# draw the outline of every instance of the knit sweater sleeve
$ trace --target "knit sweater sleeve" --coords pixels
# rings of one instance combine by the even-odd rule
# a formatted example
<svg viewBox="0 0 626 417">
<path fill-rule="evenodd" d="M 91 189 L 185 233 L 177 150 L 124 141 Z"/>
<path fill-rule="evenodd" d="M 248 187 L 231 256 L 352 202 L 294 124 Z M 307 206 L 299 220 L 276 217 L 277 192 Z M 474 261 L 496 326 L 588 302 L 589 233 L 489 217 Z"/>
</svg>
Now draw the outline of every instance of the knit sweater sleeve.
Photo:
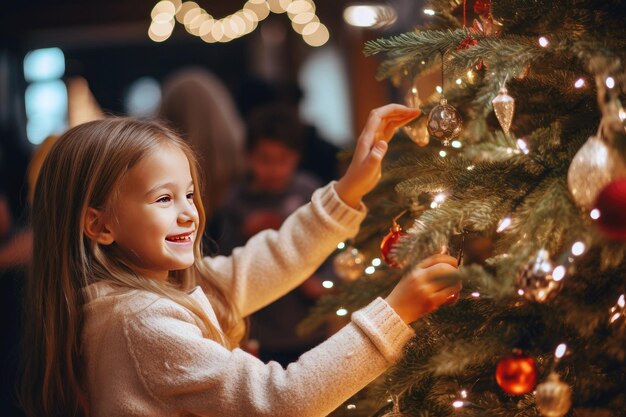
<svg viewBox="0 0 626 417">
<path fill-rule="evenodd" d="M 285 369 L 275 362 L 264 364 L 253 356 L 239 349 L 230 351 L 212 340 L 203 337 L 200 330 L 187 310 L 169 301 L 159 300 L 138 314 L 125 319 L 124 330 L 129 350 L 139 377 L 152 399 L 173 415 L 184 411 L 195 415 L 212 416 L 325 416 L 379 375 L 400 357 L 404 346 L 414 333 L 382 299 L 378 298 L 369 305 L 353 314 L 351 322 L 325 342 L 301 356 L 299 360 Z"/>
<path fill-rule="evenodd" d="M 299 208 L 288 217 L 278 231 L 266 230 L 254 236 L 242 247 L 236 248 L 230 256 L 207 257 L 203 260 L 215 278 L 227 284 L 241 314 L 246 316 L 262 308 L 271 302 L 290 291 L 308 278 L 335 249 L 338 243 L 355 235 L 361 222 L 366 215 L 364 205 L 358 211 L 345 204 L 336 193 L 333 182 L 313 193 L 311 202 Z"/>
</svg>

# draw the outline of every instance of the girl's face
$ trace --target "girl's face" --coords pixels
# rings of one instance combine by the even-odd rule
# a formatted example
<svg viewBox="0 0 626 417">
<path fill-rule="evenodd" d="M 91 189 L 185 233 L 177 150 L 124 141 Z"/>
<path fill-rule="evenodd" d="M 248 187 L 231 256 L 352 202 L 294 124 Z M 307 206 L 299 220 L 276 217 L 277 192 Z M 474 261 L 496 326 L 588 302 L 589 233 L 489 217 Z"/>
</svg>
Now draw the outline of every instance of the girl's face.
<svg viewBox="0 0 626 417">
<path fill-rule="evenodd" d="M 194 187 L 188 159 L 180 149 L 164 144 L 138 162 L 121 181 L 118 197 L 106 222 L 117 246 L 124 258 L 136 272 L 147 277 L 167 281 L 169 271 L 189 268 L 194 262 L 194 243 L 199 220 L 198 213 L 193 200 Z"/>
</svg>

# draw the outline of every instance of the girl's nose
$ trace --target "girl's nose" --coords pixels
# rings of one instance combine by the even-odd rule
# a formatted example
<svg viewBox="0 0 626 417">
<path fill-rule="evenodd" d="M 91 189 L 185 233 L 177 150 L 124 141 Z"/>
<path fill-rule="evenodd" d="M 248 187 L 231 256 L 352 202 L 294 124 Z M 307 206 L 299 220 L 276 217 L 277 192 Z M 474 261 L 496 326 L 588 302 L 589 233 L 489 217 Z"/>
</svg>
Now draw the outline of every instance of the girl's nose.
<svg viewBox="0 0 626 417">
<path fill-rule="evenodd" d="M 192 202 L 186 200 L 181 203 L 181 207 L 178 213 L 178 223 L 187 223 L 191 222 L 196 223 L 198 222 L 198 214 L 197 210 L 195 206 Z"/>
</svg>

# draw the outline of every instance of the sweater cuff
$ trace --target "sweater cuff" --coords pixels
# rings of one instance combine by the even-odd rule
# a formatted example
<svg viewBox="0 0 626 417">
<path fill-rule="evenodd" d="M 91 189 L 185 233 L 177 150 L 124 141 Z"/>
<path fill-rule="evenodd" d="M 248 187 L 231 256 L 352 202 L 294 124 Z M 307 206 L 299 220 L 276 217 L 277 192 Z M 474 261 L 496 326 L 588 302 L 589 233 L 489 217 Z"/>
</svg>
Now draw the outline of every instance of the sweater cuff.
<svg viewBox="0 0 626 417">
<path fill-rule="evenodd" d="M 319 204 L 323 207 L 330 217 L 340 224 L 349 229 L 358 228 L 367 213 L 367 208 L 362 202 L 358 210 L 348 205 L 340 198 L 335 189 L 336 181 L 333 181 L 319 189 L 313 194 L 312 199 L 313 202 Z"/>
<path fill-rule="evenodd" d="M 393 363 L 397 362 L 403 354 L 403 349 L 406 344 L 415 334 L 413 329 L 407 325 L 386 301 L 379 297 L 368 305 L 352 315 L 352 321 L 366 334 L 388 362 Z"/>
</svg>

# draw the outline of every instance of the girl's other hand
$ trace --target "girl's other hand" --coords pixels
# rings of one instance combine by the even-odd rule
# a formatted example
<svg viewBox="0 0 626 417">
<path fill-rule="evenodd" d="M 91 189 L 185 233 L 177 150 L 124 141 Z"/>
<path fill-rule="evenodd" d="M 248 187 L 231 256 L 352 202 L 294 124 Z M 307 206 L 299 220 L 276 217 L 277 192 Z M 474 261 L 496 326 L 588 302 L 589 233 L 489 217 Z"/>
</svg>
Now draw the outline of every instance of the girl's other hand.
<svg viewBox="0 0 626 417">
<path fill-rule="evenodd" d="M 387 302 L 406 323 L 410 323 L 429 313 L 448 301 L 451 296 L 458 294 L 461 289 L 461 281 L 449 275 L 457 270 L 457 260 L 449 255 L 437 254 L 425 259 L 399 282 L 386 299 Z"/>
<path fill-rule="evenodd" d="M 358 139 L 352 160 L 345 174 L 337 183 L 335 189 L 341 199 L 347 204 L 355 208 L 359 207 L 362 197 L 375 187 L 381 177 L 381 162 L 387 150 L 387 143 L 392 137 L 396 129 L 414 119 L 421 114 L 421 110 L 397 104 L 389 104 L 371 111 L 365 126 Z"/>
</svg>

